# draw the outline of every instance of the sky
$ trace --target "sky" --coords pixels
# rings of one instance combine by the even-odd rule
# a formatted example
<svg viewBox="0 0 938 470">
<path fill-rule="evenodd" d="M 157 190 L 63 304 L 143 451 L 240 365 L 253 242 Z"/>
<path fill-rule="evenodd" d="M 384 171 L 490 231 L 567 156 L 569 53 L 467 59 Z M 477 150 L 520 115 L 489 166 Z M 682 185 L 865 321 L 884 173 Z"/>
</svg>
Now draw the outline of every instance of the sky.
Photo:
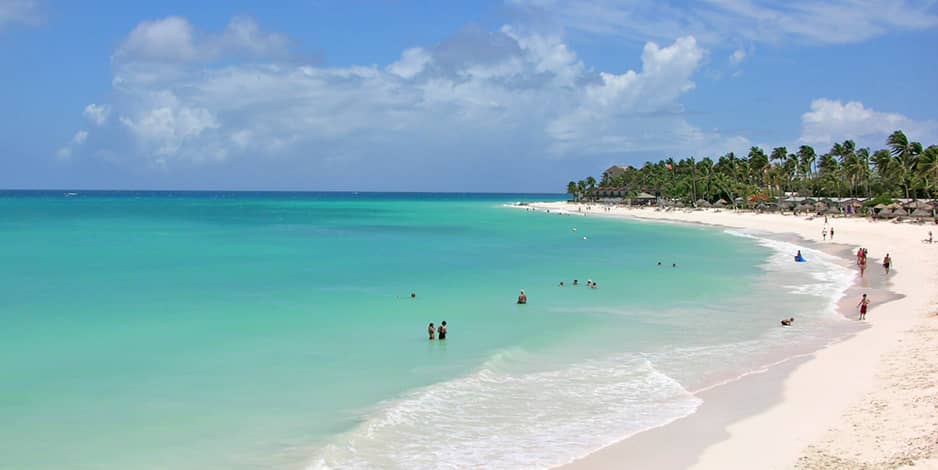
<svg viewBox="0 0 938 470">
<path fill-rule="evenodd" d="M 567 180 L 599 175 L 609 165 L 748 152 L 749 147 L 813 145 L 821 154 L 836 142 L 852 138 L 860 146 L 883 147 L 887 135 L 898 128 L 925 145 L 938 143 L 938 4 L 933 0 L 830 0 L 825 2 L 749 0 L 650 1 L 646 0 L 512 0 L 467 2 L 289 0 L 277 2 L 104 1 L 0 0 L 0 103 L 0 189 L 147 189 L 509 192 L 564 192 Z"/>
</svg>

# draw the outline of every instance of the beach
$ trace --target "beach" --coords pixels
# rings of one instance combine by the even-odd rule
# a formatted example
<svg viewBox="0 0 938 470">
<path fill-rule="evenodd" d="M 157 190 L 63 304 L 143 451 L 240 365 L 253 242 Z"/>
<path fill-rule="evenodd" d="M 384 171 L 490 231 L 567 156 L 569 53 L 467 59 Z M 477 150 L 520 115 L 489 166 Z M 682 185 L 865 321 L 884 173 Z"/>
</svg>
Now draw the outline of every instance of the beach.
<svg viewBox="0 0 938 470">
<path fill-rule="evenodd" d="M 870 264 L 865 279 L 857 279 L 852 292 L 864 291 L 882 271 L 881 260 L 889 252 L 895 265 L 885 284 L 893 294 L 885 301 L 874 298 L 867 321 L 870 327 L 812 354 L 697 394 L 704 401 L 697 413 L 622 441 L 563 467 L 571 469 L 620 468 L 624 465 L 646 468 L 801 468 L 857 469 L 862 468 L 938 468 L 938 287 L 938 245 L 921 243 L 934 225 L 898 224 L 860 219 L 829 218 L 828 223 L 837 231 L 834 242 L 820 240 L 825 218 L 719 210 L 662 210 L 618 207 L 609 209 L 557 202 L 531 204 L 535 210 L 661 222 L 703 224 L 756 231 L 777 236 L 795 236 L 811 244 L 843 244 L 855 251 L 862 246 L 870 251 Z M 852 309 L 859 298 L 842 299 L 840 309 Z M 844 265 L 856 269 L 852 259 L 839 247 Z"/>
</svg>

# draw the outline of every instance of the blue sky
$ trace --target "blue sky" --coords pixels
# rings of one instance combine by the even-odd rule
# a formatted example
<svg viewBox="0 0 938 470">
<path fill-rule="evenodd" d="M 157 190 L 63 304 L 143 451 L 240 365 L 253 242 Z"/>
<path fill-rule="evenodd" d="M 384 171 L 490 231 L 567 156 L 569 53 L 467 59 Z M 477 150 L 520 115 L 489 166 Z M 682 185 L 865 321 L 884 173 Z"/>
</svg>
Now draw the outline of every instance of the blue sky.
<svg viewBox="0 0 938 470">
<path fill-rule="evenodd" d="M 61 2 L 49 0 L 0 0 L 0 97 L 7 111 L 0 124 L 0 188 L 391 190 L 448 191 L 562 191 L 567 180 L 599 173 L 611 164 L 748 151 L 748 147 L 810 144 L 824 152 L 834 140 L 852 138 L 863 146 L 881 147 L 888 133 L 899 127 L 924 144 L 938 143 L 938 52 L 938 6 L 931 0 L 839 0 L 829 1 L 705 0 L 694 2 L 635 0 L 515 0 L 468 2 L 351 1 L 217 2 Z"/>
</svg>

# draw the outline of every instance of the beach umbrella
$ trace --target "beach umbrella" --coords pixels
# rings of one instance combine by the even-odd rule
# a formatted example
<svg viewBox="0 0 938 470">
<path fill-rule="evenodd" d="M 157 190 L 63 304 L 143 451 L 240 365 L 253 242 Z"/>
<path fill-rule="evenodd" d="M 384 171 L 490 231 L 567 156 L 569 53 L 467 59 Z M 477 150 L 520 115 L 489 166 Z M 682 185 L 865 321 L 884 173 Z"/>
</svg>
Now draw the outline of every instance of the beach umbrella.
<svg viewBox="0 0 938 470">
<path fill-rule="evenodd" d="M 721 198 L 715 203 L 714 204 L 714 205 L 719 206 L 725 206 L 727 203 L 728 202 Z"/>
<path fill-rule="evenodd" d="M 907 209 L 913 210 L 922 209 L 929 210 L 933 207 L 930 204 L 924 201 L 915 201 L 906 205 Z"/>
<path fill-rule="evenodd" d="M 895 210 L 896 209 L 902 209 L 902 207 L 899 203 L 895 202 L 892 203 L 886 206 L 887 208 Z"/>
<path fill-rule="evenodd" d="M 829 214 L 839 214 L 841 213 L 839 209 L 834 207 L 829 207 L 826 212 Z"/>
<path fill-rule="evenodd" d="M 808 203 L 802 205 L 803 210 L 813 211 L 815 208 L 814 204 Z"/>
<path fill-rule="evenodd" d="M 874 206 L 873 209 L 878 210 L 882 210 L 887 209 L 888 206 L 884 204 L 881 203 Z"/>
<path fill-rule="evenodd" d="M 932 215 L 932 211 L 928 209 L 920 208 L 912 212 L 911 216 L 916 217 L 931 217 Z"/>
</svg>

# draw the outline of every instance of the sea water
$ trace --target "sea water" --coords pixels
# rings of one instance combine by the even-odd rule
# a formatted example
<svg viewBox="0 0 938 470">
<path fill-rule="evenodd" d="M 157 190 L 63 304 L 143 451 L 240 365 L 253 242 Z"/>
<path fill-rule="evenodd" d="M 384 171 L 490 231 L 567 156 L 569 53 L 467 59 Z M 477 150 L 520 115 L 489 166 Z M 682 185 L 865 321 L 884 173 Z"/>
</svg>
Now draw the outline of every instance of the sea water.
<svg viewBox="0 0 938 470">
<path fill-rule="evenodd" d="M 512 201 L 559 199 L 550 195 L 150 192 L 0 192 L 0 469 L 457 468 L 541 468 L 564 463 L 624 437 L 695 412 L 701 401 L 693 394 L 819 346 L 850 330 L 833 305 L 853 275 L 824 254 L 801 248 L 810 262 L 793 263 L 796 246 L 746 233 L 705 227 L 607 220 L 507 207 Z M 427 324 L 446 320 L 450 328 L 446 341 L 427 341 Z M 780 328 L 780 318 L 796 316 L 794 328 Z M 526 306 L 514 302 L 521 288 L 528 294 Z"/>
</svg>

